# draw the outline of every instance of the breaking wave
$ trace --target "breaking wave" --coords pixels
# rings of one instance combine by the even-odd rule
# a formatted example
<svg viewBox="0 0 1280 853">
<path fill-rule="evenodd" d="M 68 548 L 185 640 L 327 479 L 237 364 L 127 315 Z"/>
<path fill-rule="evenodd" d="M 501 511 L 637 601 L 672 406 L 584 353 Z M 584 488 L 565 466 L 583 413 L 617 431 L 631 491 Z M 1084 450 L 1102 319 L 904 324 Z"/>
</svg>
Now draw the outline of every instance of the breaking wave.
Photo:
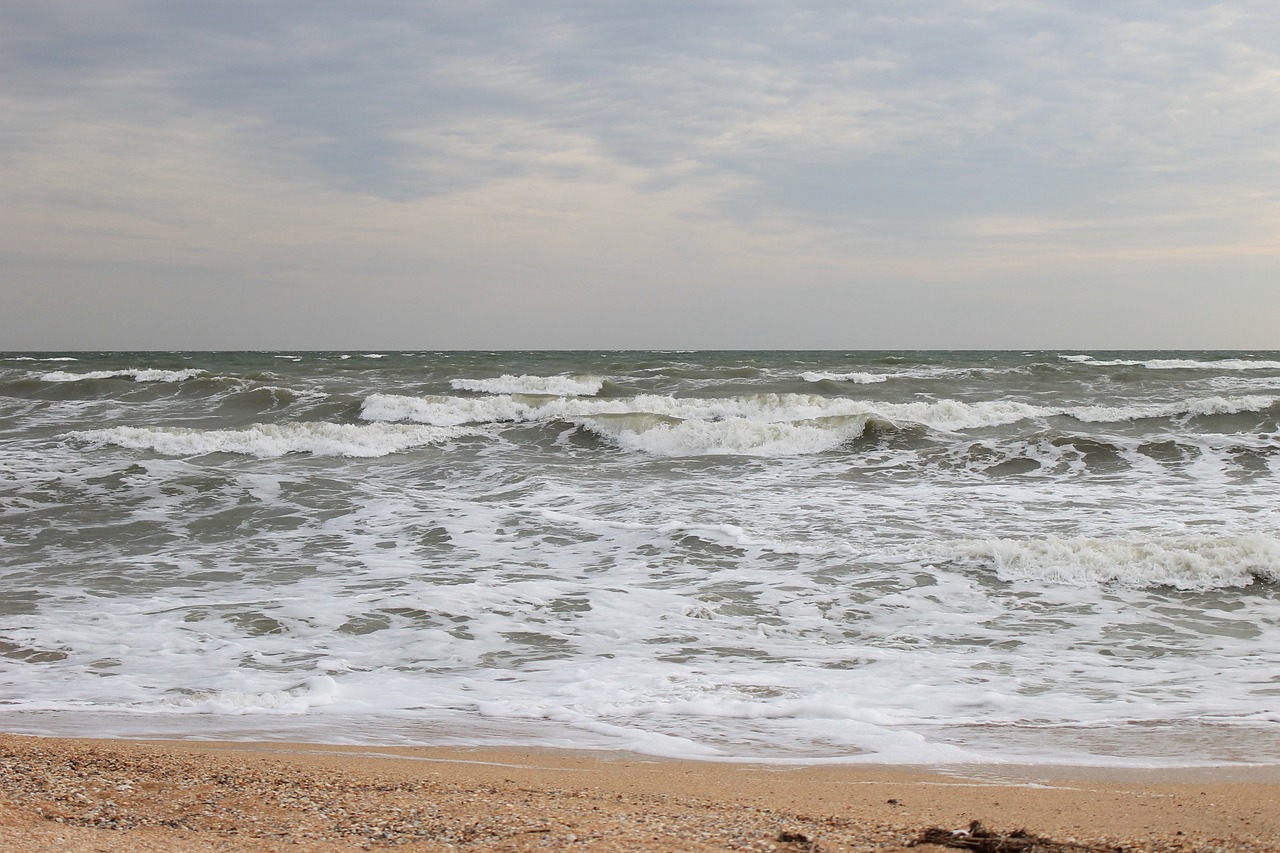
<svg viewBox="0 0 1280 853">
<path fill-rule="evenodd" d="M 994 539 L 958 542 L 944 548 L 941 556 L 948 561 L 964 564 L 994 565 L 998 577 L 1005 581 L 1035 581 L 1083 587 L 1108 584 L 1130 587 L 1166 586 L 1188 591 L 1248 586 L 1256 582 L 1280 582 L 1280 540 L 1262 534 L 1237 537 L 1138 537 L 1123 539 L 1046 537 L 1042 539 Z"/>
<path fill-rule="evenodd" d="M 1086 355 L 1064 355 L 1059 357 L 1063 360 L 1089 366 L 1112 367 L 1116 366 L 1139 367 L 1155 370 L 1223 370 L 1234 371 L 1257 370 L 1280 370 L 1280 361 L 1231 358 L 1218 360 L 1174 359 L 1156 359 L 1136 360 L 1122 359 L 1098 360 Z"/>
<path fill-rule="evenodd" d="M 503 375 L 492 379 L 452 379 L 450 385 L 455 390 L 495 394 L 517 394 L 567 396 L 593 396 L 599 393 L 604 384 L 603 378 L 596 376 L 561 376 Z"/>
<path fill-rule="evenodd" d="M 885 382 L 890 378 L 889 374 L 881 374 L 862 372 L 838 373 L 806 371 L 800 375 L 804 381 L 814 383 L 824 381 L 846 382 L 857 384 L 875 384 Z"/>
<path fill-rule="evenodd" d="M 166 455 L 185 456 L 225 453 L 271 458 L 293 453 L 307 453 L 319 456 L 378 457 L 414 448 L 444 442 L 463 434 L 458 430 L 429 426 L 384 424 L 352 425 L 325 423 L 294 423 L 290 424 L 260 424 L 241 429 L 208 430 L 172 427 L 119 427 L 70 433 L 69 437 L 99 445 L 109 444 L 136 450 L 149 450 Z"/>
<path fill-rule="evenodd" d="M 833 450 L 863 433 L 868 419 L 865 415 L 826 419 L 822 421 L 766 422 L 738 418 L 718 421 L 694 420 L 678 421 L 647 414 L 603 415 L 577 420 L 579 425 L 610 440 L 623 449 L 655 456 L 741 455 L 771 457 L 814 454 Z"/>
<path fill-rule="evenodd" d="M 123 369 L 125 370 L 93 371 L 82 373 L 75 373 L 63 371 L 54 371 L 41 374 L 38 379 L 48 382 L 71 382 L 117 378 L 128 379 L 137 382 L 180 382 L 206 375 L 206 371 L 198 369 L 165 370 L 161 369 Z"/>
<path fill-rule="evenodd" d="M 1170 418 L 1266 411 L 1280 400 L 1275 396 L 1210 397 L 1161 404 L 1102 407 L 1053 408 L 1006 400 L 967 403 L 953 400 L 894 403 L 798 394 L 762 394 L 713 399 L 649 395 L 612 399 L 548 398 L 531 395 L 497 395 L 481 398 L 463 398 L 441 395 L 414 397 L 374 393 L 362 402 L 361 419 L 376 422 L 412 422 L 444 427 L 477 424 L 563 421 L 583 427 L 628 450 L 662 456 L 734 454 L 777 456 L 822 453 L 860 435 L 870 421 L 891 429 L 929 429 L 947 433 L 1008 425 L 1028 420 L 1064 417 L 1091 423 L 1123 422 L 1149 418 Z"/>
</svg>

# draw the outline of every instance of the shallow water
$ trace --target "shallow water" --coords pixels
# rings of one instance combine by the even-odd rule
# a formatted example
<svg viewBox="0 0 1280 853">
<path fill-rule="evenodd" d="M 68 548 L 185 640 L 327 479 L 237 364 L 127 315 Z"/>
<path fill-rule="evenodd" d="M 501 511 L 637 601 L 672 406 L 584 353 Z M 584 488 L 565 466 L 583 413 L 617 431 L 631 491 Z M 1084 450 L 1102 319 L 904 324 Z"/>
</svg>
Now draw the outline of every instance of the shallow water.
<svg viewBox="0 0 1280 853">
<path fill-rule="evenodd" d="M 713 758 L 903 762 L 1028 761 L 1133 765 L 1280 761 L 1280 355 L 1269 353 L 747 353 L 194 353 L 8 354 L 0 372 L 0 727 L 49 733 L 273 737 L 396 743 L 543 743 Z"/>
</svg>

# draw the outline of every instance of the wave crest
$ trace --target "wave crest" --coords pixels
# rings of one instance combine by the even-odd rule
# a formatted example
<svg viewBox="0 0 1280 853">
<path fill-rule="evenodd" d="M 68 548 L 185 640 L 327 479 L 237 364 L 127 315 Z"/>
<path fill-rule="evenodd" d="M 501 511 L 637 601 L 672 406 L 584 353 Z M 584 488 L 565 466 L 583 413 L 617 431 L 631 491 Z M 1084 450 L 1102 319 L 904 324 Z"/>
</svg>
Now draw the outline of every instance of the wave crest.
<svg viewBox="0 0 1280 853">
<path fill-rule="evenodd" d="M 1098 360 L 1086 355 L 1060 355 L 1060 359 L 1087 366 L 1112 367 L 1139 367 L 1155 370 L 1220 370 L 1235 371 L 1258 370 L 1280 370 L 1280 361 L 1268 360 L 1241 359 L 1237 358 L 1214 360 L 1178 359 L 1148 359 L 1144 360 L 1122 359 Z"/>
<path fill-rule="evenodd" d="M 1090 537 L 1027 539 L 1016 540 L 999 538 L 958 542 L 945 547 L 943 557 L 951 562 L 994 565 L 998 578 L 1007 581 L 1037 581 L 1084 587 L 1108 584 L 1131 587 L 1167 586 L 1187 591 L 1249 586 L 1257 581 L 1280 582 L 1280 540 L 1264 535 L 1229 537 L 1164 537 L 1115 539 Z"/>
<path fill-rule="evenodd" d="M 812 383 L 827 381 L 845 382 L 857 384 L 874 384 L 886 382 L 890 378 L 888 374 L 880 374 L 861 372 L 838 373 L 807 371 L 800 375 L 804 381 Z"/>
<path fill-rule="evenodd" d="M 432 426 L 385 424 L 351 425 L 322 423 L 258 424 L 243 429 L 207 430 L 188 428 L 120 427 L 71 433 L 69 437 L 99 445 L 113 445 L 136 450 L 150 450 L 164 455 L 185 456 L 226 453 L 272 458 L 294 453 L 308 453 L 319 456 L 378 457 L 414 448 L 447 441 L 462 434 L 459 430 Z"/>
<path fill-rule="evenodd" d="M 166 370 L 162 369 L 124 369 L 107 371 L 94 371 L 83 373 L 75 373 L 64 371 L 54 371 L 41 374 L 38 379 L 47 382 L 72 382 L 118 378 L 129 379 L 136 382 L 180 382 L 206 375 L 206 371 L 199 369 Z"/>
<path fill-rule="evenodd" d="M 516 376 L 505 374 L 499 377 L 488 379 L 452 379 L 450 385 L 455 390 L 494 394 L 523 394 L 571 397 L 594 396 L 599 393 L 604 384 L 604 378 L 589 375 L 575 376 L 544 376 L 524 375 Z"/>
</svg>

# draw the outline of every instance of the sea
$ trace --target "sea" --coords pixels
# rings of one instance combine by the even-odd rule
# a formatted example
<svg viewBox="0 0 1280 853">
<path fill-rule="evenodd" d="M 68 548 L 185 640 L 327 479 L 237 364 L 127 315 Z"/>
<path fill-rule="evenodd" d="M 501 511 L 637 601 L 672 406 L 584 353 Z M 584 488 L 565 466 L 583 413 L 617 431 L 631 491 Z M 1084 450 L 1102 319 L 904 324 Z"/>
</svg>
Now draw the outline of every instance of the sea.
<svg viewBox="0 0 1280 853">
<path fill-rule="evenodd" d="M 1067 350 L 996 352 L 88 352 L 0 354 L 0 730 L 47 735 L 288 740 L 321 743 L 524 746 L 613 750 L 718 761 L 922 765 L 1027 764 L 1153 767 L 1280 764 L 1280 352 L 1102 352 Z"/>
</svg>

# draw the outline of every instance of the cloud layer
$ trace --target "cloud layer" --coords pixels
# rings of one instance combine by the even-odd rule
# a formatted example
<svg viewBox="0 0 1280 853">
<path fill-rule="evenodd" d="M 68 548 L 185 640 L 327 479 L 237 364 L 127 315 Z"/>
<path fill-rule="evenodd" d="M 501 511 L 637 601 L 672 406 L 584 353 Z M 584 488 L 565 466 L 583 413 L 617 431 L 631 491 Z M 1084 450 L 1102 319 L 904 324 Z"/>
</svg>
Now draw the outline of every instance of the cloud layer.
<svg viewBox="0 0 1280 853">
<path fill-rule="evenodd" d="M 113 2 L 46 2 L 0 6 L 0 181 L 7 199 L 0 221 L 8 307 L 0 328 L 8 347 L 894 347 L 1155 346 L 1280 347 L 1276 317 L 1280 168 L 1280 14 L 1264 3 L 914 2 L 701 3 Z"/>
</svg>

